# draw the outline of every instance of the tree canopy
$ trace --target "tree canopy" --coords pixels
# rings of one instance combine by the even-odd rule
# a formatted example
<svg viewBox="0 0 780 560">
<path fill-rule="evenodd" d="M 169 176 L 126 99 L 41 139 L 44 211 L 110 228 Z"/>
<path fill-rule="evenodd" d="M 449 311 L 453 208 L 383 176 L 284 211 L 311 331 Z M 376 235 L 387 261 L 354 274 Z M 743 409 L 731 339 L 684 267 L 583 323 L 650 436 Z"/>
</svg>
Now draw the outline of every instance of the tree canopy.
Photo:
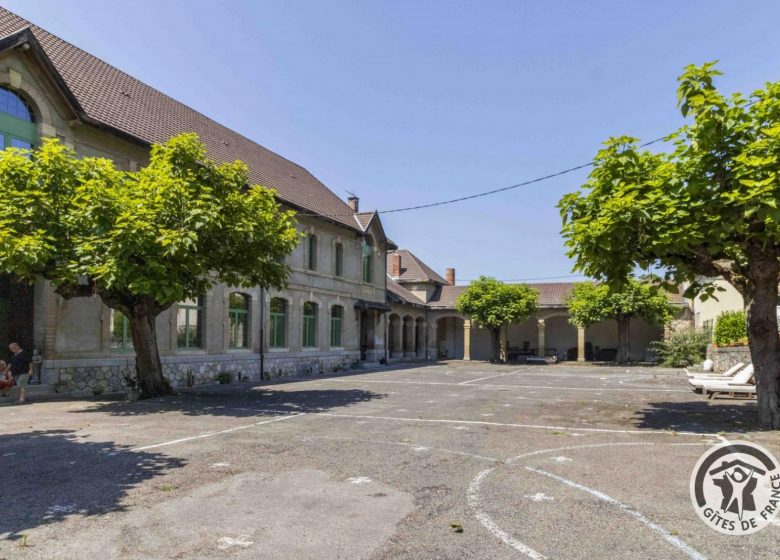
<svg viewBox="0 0 780 560">
<path fill-rule="evenodd" d="M 466 290 L 460 295 L 456 303 L 456 309 L 461 313 L 468 316 L 477 324 L 491 330 L 494 340 L 494 349 L 497 355 L 498 339 L 498 331 L 503 325 L 525 321 L 535 313 L 537 309 L 538 291 L 524 284 L 506 284 L 494 278 L 482 276 L 470 284 Z"/>
<path fill-rule="evenodd" d="M 167 385 L 162 377 L 155 337 L 154 317 L 178 301 L 199 296 L 219 281 L 235 286 L 284 286 L 288 272 L 284 259 L 298 243 L 293 212 L 282 212 L 272 190 L 249 184 L 248 167 L 240 161 L 217 164 L 208 159 L 205 148 L 195 134 L 183 134 L 151 149 L 149 165 L 135 172 L 121 171 L 108 159 L 79 156 L 55 139 L 44 139 L 41 148 L 32 152 L 17 150 L 0 151 L 0 251 L 0 268 L 28 281 L 45 277 L 63 298 L 97 295 L 107 305 L 124 313 L 130 322 L 141 385 L 147 395 L 166 393 Z"/>
<path fill-rule="evenodd" d="M 563 234 L 576 268 L 594 278 L 621 285 L 636 267 L 646 268 L 664 266 L 667 283 L 687 283 L 689 296 L 702 291 L 705 298 L 714 291 L 708 279 L 721 275 L 739 290 L 747 304 L 751 352 L 756 370 L 761 425 L 780 428 L 780 395 L 776 308 L 780 250 L 780 175 L 780 82 L 768 83 L 748 96 L 737 93 L 726 96 L 714 86 L 714 78 L 720 74 L 713 63 L 687 67 L 679 80 L 678 97 L 681 114 L 692 119 L 668 138 L 672 151 L 655 153 L 642 149 L 637 139 L 627 136 L 611 137 L 596 155 L 592 172 L 582 190 L 564 196 L 559 204 L 564 221 Z"/>
<path fill-rule="evenodd" d="M 632 279 L 619 288 L 613 288 L 608 285 L 585 282 L 576 285 L 567 300 L 567 304 L 571 325 L 586 327 L 604 320 L 613 319 L 618 322 L 618 342 L 617 361 L 622 362 L 628 361 L 630 353 L 629 342 L 630 319 L 641 318 L 652 324 L 662 324 L 673 318 L 675 310 L 662 289 L 658 286 L 649 282 L 642 282 Z"/>
</svg>

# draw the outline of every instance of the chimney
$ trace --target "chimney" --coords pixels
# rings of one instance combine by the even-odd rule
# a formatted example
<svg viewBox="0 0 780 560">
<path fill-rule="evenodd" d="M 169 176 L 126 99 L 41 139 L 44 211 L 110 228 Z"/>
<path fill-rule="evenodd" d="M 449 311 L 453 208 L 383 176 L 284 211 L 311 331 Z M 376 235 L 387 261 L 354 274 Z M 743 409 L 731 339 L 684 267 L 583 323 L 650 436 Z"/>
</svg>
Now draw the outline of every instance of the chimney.
<svg viewBox="0 0 780 560">
<path fill-rule="evenodd" d="M 359 212 L 359 198 L 355 196 L 351 196 L 347 199 L 347 203 L 350 208 L 351 208 L 353 212 Z"/>
<path fill-rule="evenodd" d="M 392 274 L 391 272 L 392 277 L 396 278 L 400 277 L 401 273 L 401 255 L 396 253 L 392 257 Z"/>
<path fill-rule="evenodd" d="M 445 278 L 449 285 L 453 285 L 454 287 L 456 280 L 455 269 L 453 268 L 447 268 L 445 271 Z"/>
</svg>

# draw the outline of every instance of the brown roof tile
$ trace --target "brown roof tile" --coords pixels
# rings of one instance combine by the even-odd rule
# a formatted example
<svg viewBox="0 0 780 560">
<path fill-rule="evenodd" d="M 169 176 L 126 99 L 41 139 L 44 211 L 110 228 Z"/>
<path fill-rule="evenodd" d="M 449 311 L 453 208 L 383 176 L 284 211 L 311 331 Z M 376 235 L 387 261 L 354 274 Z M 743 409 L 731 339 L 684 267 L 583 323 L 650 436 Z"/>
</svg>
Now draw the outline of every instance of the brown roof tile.
<svg viewBox="0 0 780 560">
<path fill-rule="evenodd" d="M 320 215 L 324 215 L 353 229 L 357 229 L 350 207 L 305 169 L 220 124 L 73 45 L 34 25 L 4 8 L 0 8 L 0 37 L 5 37 L 29 28 L 87 118 L 148 144 L 167 141 L 170 137 L 185 132 L 196 132 L 206 145 L 210 158 L 219 161 L 241 160 L 249 165 L 251 181 L 275 189 L 283 201 Z"/>
<path fill-rule="evenodd" d="M 527 283 L 527 285 L 539 291 L 539 307 L 546 308 L 565 307 L 567 298 L 577 283 L 573 282 L 566 283 Z M 454 286 L 444 285 L 437 289 L 428 303 L 430 307 L 454 309 L 457 298 L 469 286 Z M 683 306 L 687 305 L 686 300 L 679 294 L 667 292 L 667 297 L 672 304 Z"/>
<path fill-rule="evenodd" d="M 392 277 L 398 282 L 430 282 L 444 285 L 448 282 L 412 253 L 404 249 L 399 250 L 387 253 L 387 268 L 388 274 L 392 276 L 393 266 L 392 264 L 393 256 L 397 255 L 401 255 L 401 274 L 397 277 Z"/>
</svg>

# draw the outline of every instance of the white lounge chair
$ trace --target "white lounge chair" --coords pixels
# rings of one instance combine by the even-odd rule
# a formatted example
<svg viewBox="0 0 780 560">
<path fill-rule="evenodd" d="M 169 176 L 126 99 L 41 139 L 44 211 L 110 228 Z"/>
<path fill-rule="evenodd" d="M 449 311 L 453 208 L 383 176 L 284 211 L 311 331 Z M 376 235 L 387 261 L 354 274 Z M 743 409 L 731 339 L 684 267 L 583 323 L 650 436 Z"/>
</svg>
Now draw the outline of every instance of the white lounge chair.
<svg viewBox="0 0 780 560">
<path fill-rule="evenodd" d="M 686 372 L 689 379 L 719 379 L 732 377 L 734 375 L 741 369 L 744 367 L 744 363 L 740 362 L 720 374 L 712 373 Z"/>
<path fill-rule="evenodd" d="M 702 389 L 706 386 L 711 386 L 715 387 L 732 384 L 741 385 L 749 383 L 752 378 L 754 373 L 754 369 L 751 363 L 736 374 L 729 378 L 711 379 L 713 378 L 697 379 L 689 379 L 689 384 L 693 386 L 696 389 Z"/>
<path fill-rule="evenodd" d="M 725 393 L 731 396 L 741 395 L 748 396 L 756 396 L 756 386 L 753 384 L 743 384 L 745 385 L 730 384 L 730 385 L 719 387 L 704 387 L 703 390 L 704 394 L 708 394 L 710 399 L 714 399 L 718 395 Z"/>
</svg>

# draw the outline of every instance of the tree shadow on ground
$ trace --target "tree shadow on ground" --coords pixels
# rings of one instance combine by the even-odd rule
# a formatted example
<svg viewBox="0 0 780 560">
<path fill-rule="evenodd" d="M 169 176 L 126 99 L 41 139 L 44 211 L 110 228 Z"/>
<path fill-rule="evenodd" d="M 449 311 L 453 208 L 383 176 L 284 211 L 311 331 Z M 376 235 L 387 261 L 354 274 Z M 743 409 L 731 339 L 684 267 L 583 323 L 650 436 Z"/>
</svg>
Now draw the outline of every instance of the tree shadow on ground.
<svg viewBox="0 0 780 560">
<path fill-rule="evenodd" d="M 74 411 L 74 413 L 106 413 L 117 416 L 134 416 L 176 412 L 189 416 L 220 416 L 243 417 L 271 416 L 295 413 L 313 413 L 345 408 L 357 404 L 384 398 L 384 394 L 359 389 L 331 390 L 271 390 L 262 385 L 252 386 L 238 383 L 224 386 L 210 386 L 167 397 L 150 399 L 136 402 L 119 401 L 98 403 L 93 406 Z"/>
<path fill-rule="evenodd" d="M 130 490 L 144 481 L 163 475 L 186 464 L 184 460 L 157 453 L 131 451 L 129 446 L 122 446 L 109 442 L 85 441 L 70 430 L 48 430 L 11 434 L 0 434 L 0 528 L 0 539 L 17 540 L 27 530 L 46 524 L 59 522 L 69 516 L 94 516 L 125 510 L 123 499 Z"/>
<path fill-rule="evenodd" d="M 715 402 L 702 400 L 687 402 L 659 402 L 649 403 L 642 409 L 636 412 L 633 421 L 637 427 L 657 430 L 662 429 L 700 433 L 740 432 L 758 429 L 757 408 L 755 401 L 745 400 L 739 400 Z"/>
</svg>

